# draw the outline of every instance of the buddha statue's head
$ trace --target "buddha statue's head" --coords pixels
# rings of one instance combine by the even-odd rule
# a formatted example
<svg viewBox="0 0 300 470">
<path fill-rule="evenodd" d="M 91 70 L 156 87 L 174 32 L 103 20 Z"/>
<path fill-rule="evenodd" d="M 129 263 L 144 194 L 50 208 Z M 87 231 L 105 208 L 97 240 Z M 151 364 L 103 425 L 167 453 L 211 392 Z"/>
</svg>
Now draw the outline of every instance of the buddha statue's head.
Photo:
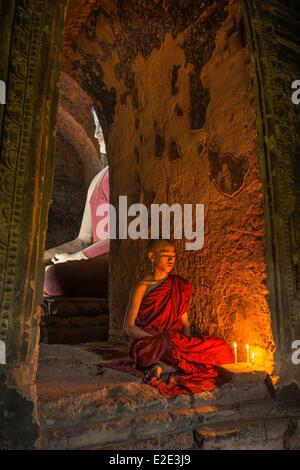
<svg viewBox="0 0 300 470">
<path fill-rule="evenodd" d="M 100 151 L 100 155 L 101 163 L 105 166 L 107 165 L 107 161 L 106 146 L 104 138 L 103 130 L 102 130 L 98 116 L 94 107 L 92 107 L 91 110 L 93 116 L 95 127 L 95 131 L 94 136 L 95 138 L 98 142 Z"/>
</svg>

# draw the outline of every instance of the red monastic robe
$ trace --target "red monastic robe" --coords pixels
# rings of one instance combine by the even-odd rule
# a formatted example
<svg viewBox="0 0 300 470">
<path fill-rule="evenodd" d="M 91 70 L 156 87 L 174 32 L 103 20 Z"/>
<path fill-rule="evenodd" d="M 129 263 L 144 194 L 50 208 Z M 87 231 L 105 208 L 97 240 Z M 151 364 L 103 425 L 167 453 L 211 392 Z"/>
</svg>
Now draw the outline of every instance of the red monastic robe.
<svg viewBox="0 0 300 470">
<path fill-rule="evenodd" d="M 215 389 L 223 383 L 218 371 L 218 365 L 235 362 L 232 352 L 226 341 L 220 338 L 211 336 L 204 336 L 193 338 L 186 336 L 182 333 L 182 314 L 188 311 L 192 289 L 191 283 L 177 275 L 169 274 L 168 278 L 155 287 L 143 297 L 136 320 L 135 325 L 154 336 L 133 340 L 130 350 L 130 357 L 137 369 L 146 369 L 161 361 L 170 364 L 180 371 L 176 378 L 176 383 L 169 385 L 161 380 L 154 380 L 150 383 L 158 388 L 162 393 L 168 396 L 175 396 L 181 394 L 190 394 Z"/>
</svg>

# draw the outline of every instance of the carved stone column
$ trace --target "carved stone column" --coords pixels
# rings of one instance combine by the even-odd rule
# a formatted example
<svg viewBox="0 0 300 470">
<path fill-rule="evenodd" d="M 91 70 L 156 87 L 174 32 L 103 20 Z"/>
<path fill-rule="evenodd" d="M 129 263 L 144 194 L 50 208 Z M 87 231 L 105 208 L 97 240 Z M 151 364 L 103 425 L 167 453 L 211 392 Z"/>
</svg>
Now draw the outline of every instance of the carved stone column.
<svg viewBox="0 0 300 470">
<path fill-rule="evenodd" d="M 280 377 L 278 396 L 290 401 L 300 400 L 300 366 L 292 363 L 292 341 L 300 338 L 300 172 L 299 157 L 300 149 L 299 106 L 292 104 L 292 82 L 300 77 L 300 53 L 299 38 L 300 16 L 296 9 L 296 2 L 291 1 L 279 2 L 275 0 L 266 2 L 258 0 L 243 0 L 243 6 L 248 35 L 251 42 L 255 75 L 256 104 L 257 112 L 257 126 L 260 138 L 261 168 L 265 194 L 265 204 L 267 257 L 269 298 L 272 315 L 273 330 L 276 343 L 275 364 Z"/>
<path fill-rule="evenodd" d="M 38 431 L 35 403 L 35 378 L 38 354 L 39 322 L 43 277 L 42 258 L 49 202 L 52 189 L 55 123 L 57 106 L 57 85 L 59 70 L 59 55 L 62 45 L 65 0 L 20 0 L 12 1 L 0 0 L 1 38 L 0 78 L 7 84 L 7 96 L 6 105 L 1 105 L 0 122 L 1 126 L 0 161 L 0 340 L 5 343 L 6 364 L 0 364 L 0 448 L 32 448 L 36 439 Z"/>
</svg>

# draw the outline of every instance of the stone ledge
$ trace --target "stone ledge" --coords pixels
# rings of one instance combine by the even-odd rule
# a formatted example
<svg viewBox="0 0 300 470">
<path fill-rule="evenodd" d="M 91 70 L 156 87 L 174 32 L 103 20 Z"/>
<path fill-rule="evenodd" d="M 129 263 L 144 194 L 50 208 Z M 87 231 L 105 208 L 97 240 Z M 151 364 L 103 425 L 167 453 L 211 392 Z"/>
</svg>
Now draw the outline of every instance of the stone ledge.
<svg viewBox="0 0 300 470">
<path fill-rule="evenodd" d="M 241 450 L 245 449 L 266 450 L 281 450 L 285 449 L 285 437 L 286 433 L 289 428 L 289 423 L 292 417 L 264 416 L 258 417 L 252 416 L 251 418 L 245 419 L 239 419 L 225 422 L 225 421 L 214 423 L 208 426 L 204 425 L 199 427 L 194 430 L 194 438 L 200 450 Z M 293 441 L 291 440 L 293 446 L 295 446 L 295 437 Z M 300 440 L 298 444 L 300 449 Z"/>
<path fill-rule="evenodd" d="M 274 410 L 274 403 L 269 394 L 265 383 L 266 373 L 261 370 L 253 370 L 247 365 L 227 365 L 222 368 L 231 381 L 214 391 L 168 398 L 160 394 L 158 390 L 143 382 L 141 378 L 109 368 L 99 375 L 97 363 L 121 360 L 128 361 L 127 347 L 116 347 L 103 343 L 93 343 L 76 346 L 50 345 L 41 345 L 40 367 L 38 373 L 39 416 L 42 434 L 38 447 L 50 449 L 117 448 L 118 443 L 128 449 L 135 443 L 140 442 L 140 448 L 151 448 L 154 439 L 161 448 L 170 444 L 171 438 L 163 442 L 163 436 L 176 436 L 177 448 L 189 448 L 192 444 L 192 431 L 201 424 L 208 426 L 213 423 L 249 417 L 255 413 L 259 415 L 272 414 Z M 181 446 L 178 440 L 179 435 L 187 436 Z"/>
</svg>

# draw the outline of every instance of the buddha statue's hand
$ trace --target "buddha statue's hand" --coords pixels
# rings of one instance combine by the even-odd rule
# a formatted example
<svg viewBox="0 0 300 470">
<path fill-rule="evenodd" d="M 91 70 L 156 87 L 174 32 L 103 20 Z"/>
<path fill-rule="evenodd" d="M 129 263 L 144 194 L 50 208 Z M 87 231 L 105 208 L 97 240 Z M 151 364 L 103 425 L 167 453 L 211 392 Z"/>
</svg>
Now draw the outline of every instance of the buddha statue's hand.
<svg viewBox="0 0 300 470">
<path fill-rule="evenodd" d="M 55 255 L 51 260 L 54 264 L 63 263 L 69 261 L 76 261 L 84 259 L 89 259 L 80 251 L 72 254 L 67 253 L 63 253 L 55 254 Z"/>
</svg>

